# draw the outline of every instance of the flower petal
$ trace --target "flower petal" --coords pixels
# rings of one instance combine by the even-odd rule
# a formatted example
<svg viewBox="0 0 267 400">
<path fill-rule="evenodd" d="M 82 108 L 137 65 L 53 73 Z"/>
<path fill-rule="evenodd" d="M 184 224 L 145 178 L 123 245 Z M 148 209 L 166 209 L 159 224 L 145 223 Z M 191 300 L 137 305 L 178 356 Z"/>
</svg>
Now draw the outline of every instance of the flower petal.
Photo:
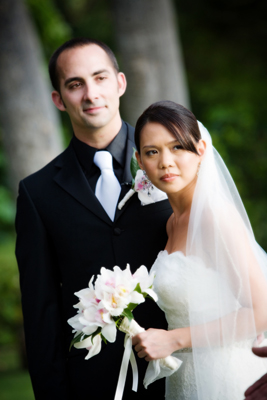
<svg viewBox="0 0 267 400">
<path fill-rule="evenodd" d="M 144 292 L 145 292 L 151 297 L 152 297 L 155 302 L 159 301 L 158 300 L 158 297 L 156 293 L 155 294 L 154 290 L 148 288 L 148 289 L 145 290 Z"/>
<path fill-rule="evenodd" d="M 90 348 L 88 353 L 86 357 L 84 358 L 87 360 L 96 355 L 100 352 L 101 348 L 101 344 L 102 340 L 100 335 L 98 335 L 94 337 L 92 347 Z"/>
<path fill-rule="evenodd" d="M 91 336 L 79 342 L 76 342 L 74 345 L 74 347 L 78 349 L 87 348 L 92 346 Z"/>
<path fill-rule="evenodd" d="M 106 340 L 112 343 L 115 341 L 116 337 L 116 335 L 117 331 L 115 322 L 114 321 L 110 324 L 105 325 L 102 329 L 102 333 Z"/>
</svg>

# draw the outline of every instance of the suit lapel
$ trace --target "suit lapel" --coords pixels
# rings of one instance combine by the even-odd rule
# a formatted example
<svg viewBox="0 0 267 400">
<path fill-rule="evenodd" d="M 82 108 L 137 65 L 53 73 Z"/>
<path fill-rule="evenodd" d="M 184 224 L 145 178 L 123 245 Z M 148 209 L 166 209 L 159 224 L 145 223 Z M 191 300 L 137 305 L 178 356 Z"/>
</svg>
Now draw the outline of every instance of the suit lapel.
<svg viewBox="0 0 267 400">
<path fill-rule="evenodd" d="M 89 210 L 105 222 L 112 226 L 112 222 L 99 202 L 95 196 L 86 179 L 77 159 L 73 149 L 71 145 L 70 145 L 58 160 L 56 166 L 56 167 L 60 168 L 58 172 L 54 177 L 54 181 L 73 197 L 80 203 Z"/>
</svg>

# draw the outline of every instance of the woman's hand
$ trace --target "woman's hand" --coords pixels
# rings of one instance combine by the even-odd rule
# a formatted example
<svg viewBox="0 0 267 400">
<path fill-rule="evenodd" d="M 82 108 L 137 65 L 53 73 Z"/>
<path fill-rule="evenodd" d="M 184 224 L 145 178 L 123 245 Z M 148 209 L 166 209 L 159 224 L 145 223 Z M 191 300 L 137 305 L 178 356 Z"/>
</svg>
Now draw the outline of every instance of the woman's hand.
<svg viewBox="0 0 267 400">
<path fill-rule="evenodd" d="M 182 345 L 182 330 L 185 334 L 185 329 L 177 329 L 169 331 L 151 328 L 142 333 L 137 335 L 132 338 L 132 343 L 137 354 L 139 358 L 145 358 L 146 361 L 149 361 L 157 359 L 164 358 L 171 354 L 175 351 L 180 349 L 183 347 L 187 347 Z"/>
<path fill-rule="evenodd" d="M 267 398 L 267 374 L 266 374 L 262 376 L 262 377 L 246 390 L 245 395 L 245 399 L 248 400 L 262 400 Z M 263 347 L 261 348 L 253 348 L 252 350 L 254 354 L 260 357 L 267 357 L 267 347 Z"/>
</svg>

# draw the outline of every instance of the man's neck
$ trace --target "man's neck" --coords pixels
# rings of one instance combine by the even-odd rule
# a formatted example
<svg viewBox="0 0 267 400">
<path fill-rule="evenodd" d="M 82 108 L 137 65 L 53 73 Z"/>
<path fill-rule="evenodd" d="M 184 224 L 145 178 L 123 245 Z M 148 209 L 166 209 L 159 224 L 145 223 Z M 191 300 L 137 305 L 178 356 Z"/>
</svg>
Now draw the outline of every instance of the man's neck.
<svg viewBox="0 0 267 400">
<path fill-rule="evenodd" d="M 75 136 L 81 141 L 92 147 L 99 149 L 103 149 L 107 147 L 113 140 L 120 130 L 122 125 L 122 120 L 119 118 L 111 124 L 105 126 L 97 129 L 77 129 L 73 128 Z"/>
</svg>

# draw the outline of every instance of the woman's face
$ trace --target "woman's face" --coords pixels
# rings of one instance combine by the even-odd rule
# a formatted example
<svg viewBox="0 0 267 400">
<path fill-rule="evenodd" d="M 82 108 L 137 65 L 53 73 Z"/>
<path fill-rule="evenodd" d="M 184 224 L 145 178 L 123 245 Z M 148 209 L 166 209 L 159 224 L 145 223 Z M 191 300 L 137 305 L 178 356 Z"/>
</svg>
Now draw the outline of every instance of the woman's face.
<svg viewBox="0 0 267 400">
<path fill-rule="evenodd" d="M 161 190 L 169 194 L 175 193 L 180 191 L 195 183 L 197 178 L 197 172 L 200 163 L 204 155 L 206 145 L 204 141 L 200 140 L 196 145 L 196 149 L 200 155 L 182 149 L 176 137 L 171 134 L 164 126 L 158 123 L 150 122 L 145 125 L 141 132 L 140 139 L 140 155 L 136 153 L 137 159 L 141 168 L 145 170 L 152 183 Z"/>
</svg>

